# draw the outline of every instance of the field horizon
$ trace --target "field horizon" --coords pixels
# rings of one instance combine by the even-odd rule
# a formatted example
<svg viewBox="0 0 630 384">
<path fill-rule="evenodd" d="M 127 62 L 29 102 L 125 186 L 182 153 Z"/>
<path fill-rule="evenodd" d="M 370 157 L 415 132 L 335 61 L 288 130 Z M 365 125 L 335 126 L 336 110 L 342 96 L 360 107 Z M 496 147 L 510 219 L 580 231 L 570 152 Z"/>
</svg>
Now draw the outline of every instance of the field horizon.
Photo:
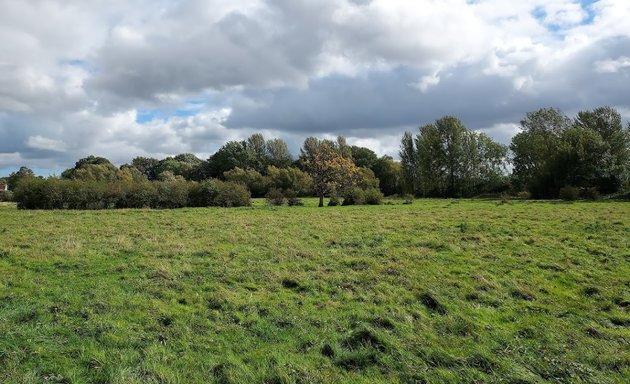
<svg viewBox="0 0 630 384">
<path fill-rule="evenodd" d="M 630 379 L 630 204 L 618 202 L 584 202 L 421 199 L 408 206 L 392 199 L 385 205 L 316 208 L 317 199 L 305 199 L 305 207 L 268 207 L 264 199 L 255 199 L 252 208 L 188 208 L 169 210 L 23 211 L 10 204 L 0 204 L 0 383 L 453 383 L 468 382 L 535 383 L 629 383 Z"/>
</svg>

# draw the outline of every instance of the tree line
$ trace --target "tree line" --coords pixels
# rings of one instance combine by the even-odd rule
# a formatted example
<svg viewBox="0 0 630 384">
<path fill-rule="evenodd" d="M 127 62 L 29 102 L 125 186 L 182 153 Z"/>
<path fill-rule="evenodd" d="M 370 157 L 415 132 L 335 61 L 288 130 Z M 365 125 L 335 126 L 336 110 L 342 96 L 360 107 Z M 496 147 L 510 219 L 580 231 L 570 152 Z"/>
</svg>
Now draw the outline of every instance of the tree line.
<svg viewBox="0 0 630 384">
<path fill-rule="evenodd" d="M 205 161 L 188 152 L 163 159 L 138 157 L 118 168 L 106 158 L 91 156 L 81 159 L 58 177 L 37 178 L 29 168 L 23 167 L 5 178 L 12 192 L 0 194 L 0 199 L 14 199 L 20 208 L 72 209 L 133 208 L 138 207 L 171 208 L 194 206 L 245 206 L 250 204 L 250 197 L 267 197 L 270 202 L 300 205 L 299 197 L 316 196 L 323 207 L 325 197 L 330 197 L 329 204 L 379 204 L 384 196 L 409 194 L 421 197 L 468 197 L 509 193 L 542 198 L 554 198 L 568 194 L 586 197 L 623 192 L 630 188 L 630 125 L 624 128 L 618 111 L 608 106 L 582 112 L 572 119 L 558 109 L 546 108 L 527 113 L 521 124 L 521 129 L 508 146 L 497 143 L 485 134 L 468 129 L 456 117 L 446 116 L 421 127 L 415 135 L 406 131 L 401 140 L 398 162 L 387 156 L 379 157 L 369 148 L 348 145 L 344 136 L 329 141 L 308 136 L 295 159 L 282 139 L 267 139 L 261 134 L 254 134 L 242 141 L 229 141 Z"/>
<path fill-rule="evenodd" d="M 306 139 L 297 159 L 293 158 L 286 143 L 280 139 L 265 140 L 262 134 L 253 134 L 246 140 L 228 142 L 205 161 L 189 153 L 163 159 L 136 157 L 130 163 L 117 167 L 104 157 L 89 156 L 76 162 L 75 166 L 62 172 L 61 176 L 36 177 L 29 168 L 23 167 L 6 178 L 18 207 L 26 209 L 93 209 L 116 208 L 175 208 L 191 206 L 246 206 L 250 204 L 250 197 L 265 197 L 275 203 L 287 201 L 291 205 L 301 205 L 300 197 L 318 196 L 322 206 L 325 195 L 332 197 L 331 204 L 379 204 L 384 195 L 402 193 L 401 179 L 402 169 L 399 163 L 387 156 L 379 157 L 367 148 L 348 145 L 342 136 L 334 140 L 322 140 L 312 137 Z"/>
<path fill-rule="evenodd" d="M 443 117 L 432 124 L 421 126 L 415 136 L 408 132 L 402 137 L 400 155 L 405 183 L 417 196 L 448 197 L 475 196 L 496 193 L 519 193 L 536 198 L 579 197 L 595 198 L 601 194 L 612 194 L 627 191 L 630 187 L 630 123 L 624 129 L 619 111 L 609 107 L 601 107 L 588 111 L 580 111 L 575 118 L 568 118 L 561 110 L 554 108 L 544 108 L 527 114 L 520 124 L 521 131 L 514 136 L 509 147 L 496 143 L 484 134 L 467 129 L 457 118 L 450 116 Z"/>
</svg>

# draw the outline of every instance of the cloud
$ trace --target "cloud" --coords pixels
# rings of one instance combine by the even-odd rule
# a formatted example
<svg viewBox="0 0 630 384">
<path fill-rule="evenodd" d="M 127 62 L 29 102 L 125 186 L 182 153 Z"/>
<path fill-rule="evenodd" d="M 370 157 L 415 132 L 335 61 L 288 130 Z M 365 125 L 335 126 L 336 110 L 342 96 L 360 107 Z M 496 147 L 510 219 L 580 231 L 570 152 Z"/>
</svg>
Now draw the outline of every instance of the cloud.
<svg viewBox="0 0 630 384">
<path fill-rule="evenodd" d="M 619 71 L 624 68 L 630 67 L 630 57 L 623 56 L 613 60 L 613 59 L 598 61 L 594 63 L 595 70 L 600 73 L 615 73 Z"/>
<path fill-rule="evenodd" d="M 80 157 L 90 154 L 105 156 L 120 164 L 140 155 L 157 157 L 192 151 L 205 158 L 227 140 L 240 139 L 256 131 L 286 139 L 295 153 L 306 135 L 347 135 L 350 142 L 368 146 L 382 154 L 396 155 L 400 134 L 447 114 L 457 115 L 470 128 L 480 130 L 507 144 L 525 112 L 547 106 L 561 107 L 568 113 L 608 104 L 628 112 L 627 90 L 630 44 L 630 1 L 531 0 L 515 2 L 500 0 L 303 0 L 166 0 L 24 1 L 0 0 L 0 128 L 0 167 L 16 167 L 25 164 L 55 171 L 68 167 Z"/>
<path fill-rule="evenodd" d="M 66 146 L 64 142 L 57 140 L 46 138 L 38 135 L 36 136 L 31 136 L 27 139 L 26 144 L 29 148 L 32 148 L 38 150 L 51 151 L 58 152 L 62 152 L 66 151 Z"/>
</svg>

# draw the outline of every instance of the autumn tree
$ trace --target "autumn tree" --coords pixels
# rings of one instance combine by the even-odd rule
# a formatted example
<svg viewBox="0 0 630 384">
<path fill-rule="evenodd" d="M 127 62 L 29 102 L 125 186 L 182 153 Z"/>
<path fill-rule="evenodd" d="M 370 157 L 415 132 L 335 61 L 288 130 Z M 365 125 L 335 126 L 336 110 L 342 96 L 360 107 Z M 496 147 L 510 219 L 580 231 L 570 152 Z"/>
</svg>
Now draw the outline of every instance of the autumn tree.
<svg viewBox="0 0 630 384">
<path fill-rule="evenodd" d="M 324 207 L 324 196 L 332 194 L 342 194 L 356 183 L 359 172 L 358 167 L 352 162 L 350 149 L 345 142 L 344 138 L 340 137 L 336 142 L 328 140 L 320 140 L 313 138 L 307 138 L 302 149 L 301 160 L 313 180 L 313 188 L 315 193 L 319 198 L 319 207 Z"/>
</svg>

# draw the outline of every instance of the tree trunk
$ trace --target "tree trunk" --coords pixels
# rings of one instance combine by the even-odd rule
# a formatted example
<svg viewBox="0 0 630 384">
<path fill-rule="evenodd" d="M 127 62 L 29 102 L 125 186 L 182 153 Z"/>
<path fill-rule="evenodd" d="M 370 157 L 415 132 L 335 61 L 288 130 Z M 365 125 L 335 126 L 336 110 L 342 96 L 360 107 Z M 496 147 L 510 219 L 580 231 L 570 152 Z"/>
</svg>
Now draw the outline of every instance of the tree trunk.
<svg viewBox="0 0 630 384">
<path fill-rule="evenodd" d="M 325 196 L 321 195 L 319 197 L 319 203 L 318 207 L 324 207 L 324 197 Z"/>
</svg>

